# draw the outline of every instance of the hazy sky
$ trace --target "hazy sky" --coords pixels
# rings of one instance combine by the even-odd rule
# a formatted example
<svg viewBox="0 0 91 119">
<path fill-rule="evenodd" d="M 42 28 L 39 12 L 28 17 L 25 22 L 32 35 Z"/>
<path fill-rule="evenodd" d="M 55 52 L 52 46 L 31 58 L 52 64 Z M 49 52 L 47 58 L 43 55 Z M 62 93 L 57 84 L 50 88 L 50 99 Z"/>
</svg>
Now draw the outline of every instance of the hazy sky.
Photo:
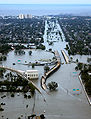
<svg viewBox="0 0 91 119">
<path fill-rule="evenodd" d="M 2 3 L 8 4 L 6 3 L 10 4 L 14 4 L 12 3 L 19 4 L 40 4 L 43 3 L 41 4 L 46 3 L 55 4 L 53 3 L 60 4 L 91 4 L 91 0 L 0 0 L 0 4 L 4 4 Z"/>
</svg>

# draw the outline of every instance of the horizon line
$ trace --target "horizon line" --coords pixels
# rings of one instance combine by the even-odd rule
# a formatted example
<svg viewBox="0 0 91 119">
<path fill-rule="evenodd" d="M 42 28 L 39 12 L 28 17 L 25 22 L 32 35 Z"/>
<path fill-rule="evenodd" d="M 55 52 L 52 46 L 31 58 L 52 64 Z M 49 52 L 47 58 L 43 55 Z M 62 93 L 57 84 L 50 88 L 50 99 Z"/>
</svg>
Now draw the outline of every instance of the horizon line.
<svg viewBox="0 0 91 119">
<path fill-rule="evenodd" d="M 45 5 L 43 4 L 48 5 L 91 5 L 91 3 L 0 3 L 0 5 L 9 5 L 7 4 L 12 5 Z"/>
</svg>

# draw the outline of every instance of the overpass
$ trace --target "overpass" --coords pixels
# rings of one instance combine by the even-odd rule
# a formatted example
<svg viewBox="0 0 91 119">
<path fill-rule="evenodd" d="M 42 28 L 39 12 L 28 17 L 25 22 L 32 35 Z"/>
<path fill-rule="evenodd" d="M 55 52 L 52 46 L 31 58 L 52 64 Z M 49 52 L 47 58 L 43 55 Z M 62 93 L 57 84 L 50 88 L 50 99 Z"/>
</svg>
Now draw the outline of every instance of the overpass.
<svg viewBox="0 0 91 119">
<path fill-rule="evenodd" d="M 68 64 L 69 62 L 69 58 L 66 54 L 64 50 L 61 50 L 61 51 L 66 63 Z"/>
<path fill-rule="evenodd" d="M 42 95 L 42 93 L 38 87 L 30 80 L 25 76 L 24 77 L 23 73 L 15 69 L 3 66 L 0 66 L 0 68 L 12 71 L 13 72 L 15 72 L 19 75 L 24 79 L 28 81 L 28 83 L 31 83 L 38 92 Z"/>
</svg>

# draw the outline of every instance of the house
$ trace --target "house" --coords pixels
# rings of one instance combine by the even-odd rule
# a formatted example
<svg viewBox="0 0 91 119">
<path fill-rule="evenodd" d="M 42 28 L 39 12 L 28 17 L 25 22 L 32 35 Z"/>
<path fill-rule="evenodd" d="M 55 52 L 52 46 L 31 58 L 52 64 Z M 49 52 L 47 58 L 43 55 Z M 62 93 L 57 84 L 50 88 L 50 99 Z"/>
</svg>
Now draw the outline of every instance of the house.
<svg viewBox="0 0 91 119">
<path fill-rule="evenodd" d="M 38 70 L 26 70 L 25 72 L 25 76 L 29 79 L 38 79 L 39 77 Z"/>
</svg>

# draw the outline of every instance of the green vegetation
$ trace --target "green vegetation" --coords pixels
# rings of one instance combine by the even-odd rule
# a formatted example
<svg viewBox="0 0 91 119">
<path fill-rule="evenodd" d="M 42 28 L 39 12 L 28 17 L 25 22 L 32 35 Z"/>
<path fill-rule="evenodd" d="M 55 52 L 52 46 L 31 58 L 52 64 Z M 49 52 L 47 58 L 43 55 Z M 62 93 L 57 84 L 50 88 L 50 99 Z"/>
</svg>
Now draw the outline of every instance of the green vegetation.
<svg viewBox="0 0 91 119">
<path fill-rule="evenodd" d="M 29 100 L 31 97 L 31 95 L 28 95 Z M 34 92 L 33 91 L 33 93 L 34 93 Z"/>
<path fill-rule="evenodd" d="M 35 91 L 35 87 L 30 83 L 28 84 L 31 94 L 34 95 Z"/>
<path fill-rule="evenodd" d="M 76 60 L 77 64 L 79 60 L 77 58 Z"/>
<path fill-rule="evenodd" d="M 19 116 L 18 119 L 21 119 Z"/>
<path fill-rule="evenodd" d="M 2 68 L 0 68 L 0 76 L 2 79 L 6 70 Z"/>
<path fill-rule="evenodd" d="M 87 58 L 87 62 L 90 63 L 91 62 L 91 58 Z"/>
<path fill-rule="evenodd" d="M 7 54 L 11 49 L 11 45 L 5 44 L 1 43 L 3 44 L 0 44 L 0 53 L 5 54 Z"/>
<path fill-rule="evenodd" d="M 13 94 L 12 92 L 11 97 L 14 97 L 14 93 Z"/>
<path fill-rule="evenodd" d="M 25 53 L 25 51 L 20 49 L 19 50 L 15 50 L 14 53 L 17 55 L 24 55 Z"/>
<path fill-rule="evenodd" d="M 28 95 L 24 94 L 24 98 L 27 98 L 27 96 Z"/>
<path fill-rule="evenodd" d="M 0 61 L 6 61 L 7 59 L 7 57 L 5 56 L 1 56 L 0 59 Z"/>
<path fill-rule="evenodd" d="M 66 48 L 64 49 L 69 50 L 69 47 L 66 43 Z"/>
<path fill-rule="evenodd" d="M 57 90 L 55 89 L 59 86 L 58 85 L 56 82 L 50 82 L 52 83 L 48 83 L 48 87 L 50 91 L 55 90 Z"/>
<path fill-rule="evenodd" d="M 74 68 L 77 70 L 82 70 L 83 66 L 83 63 L 78 63 L 76 67 Z"/>
<path fill-rule="evenodd" d="M 49 41 L 49 45 L 53 45 L 53 44 L 52 40 L 50 43 Z"/>
<path fill-rule="evenodd" d="M 45 119 L 45 118 L 44 114 L 41 114 L 40 117 L 41 119 Z"/>
<path fill-rule="evenodd" d="M 1 103 L 0 105 L 0 111 L 4 111 L 5 110 L 1 107 Z"/>
<path fill-rule="evenodd" d="M 52 52 L 52 49 L 50 47 L 49 52 Z"/>
<path fill-rule="evenodd" d="M 19 44 L 18 45 L 14 45 L 15 50 L 18 50 L 25 49 L 27 48 L 23 45 Z"/>
<path fill-rule="evenodd" d="M 68 50 L 68 54 L 71 55 L 79 54 L 81 55 L 85 54 L 83 55 L 90 55 L 91 53 L 91 39 L 90 41 L 91 37 L 91 19 L 90 21 L 91 17 L 89 16 L 78 16 L 72 17 L 74 16 L 62 16 L 60 17 L 59 15 L 59 23 L 66 38 L 66 40 L 68 43 L 68 45 L 66 45 L 66 50 Z"/>
<path fill-rule="evenodd" d="M 33 64 L 32 62 L 32 68 L 36 67 L 35 66 L 34 62 Z"/>
<path fill-rule="evenodd" d="M 86 90 L 89 96 L 90 94 L 91 96 L 91 65 L 88 64 L 88 65 L 80 63 L 78 63 L 77 67 L 76 65 L 76 70 L 80 70 L 81 72 L 80 71 L 81 77 L 81 78 L 85 86 Z"/>
<path fill-rule="evenodd" d="M 40 44 L 35 48 L 45 50 L 45 46 L 42 44 Z"/>
<path fill-rule="evenodd" d="M 0 82 L 0 92 L 26 92 L 30 91 L 32 95 L 33 93 L 34 95 L 35 89 L 35 88 L 32 84 L 28 84 L 28 81 L 24 79 L 23 79 L 18 75 L 14 73 L 10 72 L 6 74 L 4 78 L 7 80 L 1 81 Z M 29 96 L 28 98 L 30 98 Z M 22 88 L 19 88 L 20 87 Z M 13 95 L 12 96 L 13 98 Z"/>
<path fill-rule="evenodd" d="M 44 68 L 45 72 L 47 72 L 51 69 L 50 68 L 49 66 L 45 66 Z"/>
<path fill-rule="evenodd" d="M 16 19 L 8 18 L 10 19 L 0 19 L 0 25 L 1 23 L 0 27 L 1 31 L 0 29 L 0 42 L 3 43 L 36 43 L 34 44 L 39 43 L 43 43 L 43 39 L 44 29 L 45 27 L 44 26 L 45 24 L 44 19 L 40 18 L 24 19 L 20 20 L 22 19 L 18 19 L 14 18 Z"/>
<path fill-rule="evenodd" d="M 32 53 L 32 51 L 29 51 L 29 55 L 33 54 Z"/>
</svg>

